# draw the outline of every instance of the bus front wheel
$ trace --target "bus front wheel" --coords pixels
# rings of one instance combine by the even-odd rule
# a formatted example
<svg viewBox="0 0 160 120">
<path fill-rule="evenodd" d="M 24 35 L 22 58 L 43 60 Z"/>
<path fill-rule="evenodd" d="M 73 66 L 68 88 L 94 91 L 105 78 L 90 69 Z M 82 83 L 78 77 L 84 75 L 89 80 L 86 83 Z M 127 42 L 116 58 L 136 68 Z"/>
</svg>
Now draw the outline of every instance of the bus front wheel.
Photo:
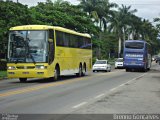
<svg viewBox="0 0 160 120">
<path fill-rule="evenodd" d="M 25 82 L 27 81 L 27 78 L 19 78 L 20 82 L 24 83 Z"/>
<path fill-rule="evenodd" d="M 54 80 L 59 80 L 60 75 L 60 71 L 59 67 L 56 66 L 54 73 Z"/>
<path fill-rule="evenodd" d="M 126 72 L 129 72 L 131 70 L 127 68 L 126 67 Z"/>
</svg>

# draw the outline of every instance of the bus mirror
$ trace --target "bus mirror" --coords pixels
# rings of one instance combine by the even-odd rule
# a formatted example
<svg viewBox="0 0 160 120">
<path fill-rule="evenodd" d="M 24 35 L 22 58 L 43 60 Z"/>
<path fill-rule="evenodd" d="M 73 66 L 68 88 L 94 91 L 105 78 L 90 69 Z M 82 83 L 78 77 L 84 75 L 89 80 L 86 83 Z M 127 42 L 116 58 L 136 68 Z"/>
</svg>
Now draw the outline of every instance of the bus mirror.
<svg viewBox="0 0 160 120">
<path fill-rule="evenodd" d="M 49 38 L 49 42 L 54 42 L 52 41 L 54 40 Z"/>
</svg>

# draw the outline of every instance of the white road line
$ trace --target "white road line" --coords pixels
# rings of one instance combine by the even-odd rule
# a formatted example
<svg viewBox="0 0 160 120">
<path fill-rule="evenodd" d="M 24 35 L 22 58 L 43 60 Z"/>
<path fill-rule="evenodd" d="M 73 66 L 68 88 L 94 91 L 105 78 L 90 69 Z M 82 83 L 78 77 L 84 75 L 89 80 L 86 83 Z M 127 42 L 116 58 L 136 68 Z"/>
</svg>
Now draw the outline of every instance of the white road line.
<svg viewBox="0 0 160 120">
<path fill-rule="evenodd" d="M 87 102 L 83 102 L 79 104 L 72 107 L 73 109 L 74 107 L 74 109 L 82 106 L 86 104 L 87 104 Z"/>
<path fill-rule="evenodd" d="M 119 87 L 120 86 L 113 88 L 108 91 L 113 91 Z"/>
<path fill-rule="evenodd" d="M 132 79 L 128 81 L 127 82 L 120 85 L 116 87 L 109 90 L 109 91 L 113 91 L 120 87 L 124 86 L 124 85 L 133 81 L 142 77 L 146 74 L 148 73 L 145 73 L 143 74 L 142 75 Z M 79 104 L 72 107 L 74 109 L 82 106 L 88 103 L 89 102 L 83 102 Z M 94 99 L 99 98 L 105 95 L 104 93 L 100 94 L 95 97 L 96 98 Z M 108 94 L 108 91 L 107 92 Z"/>
<path fill-rule="evenodd" d="M 99 98 L 105 95 L 106 94 L 101 94 L 97 96 L 96 95 L 95 99 Z"/>
<path fill-rule="evenodd" d="M 123 84 L 119 85 L 119 87 L 121 87 L 125 85 L 126 84 Z"/>
<path fill-rule="evenodd" d="M 128 81 L 127 82 L 120 85 L 116 87 L 109 90 L 109 91 L 113 91 L 120 87 L 124 86 L 124 85 L 129 83 L 144 76 L 144 75 L 148 73 L 145 73 L 143 74 L 142 75 L 132 79 Z"/>
<path fill-rule="evenodd" d="M 146 73 L 142 74 L 142 75 L 132 79 L 125 83 L 124 84 L 130 83 L 131 82 L 142 77 L 146 74 L 148 73 Z"/>
</svg>

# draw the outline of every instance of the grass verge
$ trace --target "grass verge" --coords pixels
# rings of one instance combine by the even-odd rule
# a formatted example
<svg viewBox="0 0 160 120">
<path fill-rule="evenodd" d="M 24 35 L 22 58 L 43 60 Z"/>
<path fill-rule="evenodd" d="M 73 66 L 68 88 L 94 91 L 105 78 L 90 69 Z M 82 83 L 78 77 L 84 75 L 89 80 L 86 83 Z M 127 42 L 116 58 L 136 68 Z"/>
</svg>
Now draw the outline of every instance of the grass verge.
<svg viewBox="0 0 160 120">
<path fill-rule="evenodd" d="M 0 71 L 0 79 L 5 78 L 3 77 L 7 77 L 7 71 Z"/>
</svg>

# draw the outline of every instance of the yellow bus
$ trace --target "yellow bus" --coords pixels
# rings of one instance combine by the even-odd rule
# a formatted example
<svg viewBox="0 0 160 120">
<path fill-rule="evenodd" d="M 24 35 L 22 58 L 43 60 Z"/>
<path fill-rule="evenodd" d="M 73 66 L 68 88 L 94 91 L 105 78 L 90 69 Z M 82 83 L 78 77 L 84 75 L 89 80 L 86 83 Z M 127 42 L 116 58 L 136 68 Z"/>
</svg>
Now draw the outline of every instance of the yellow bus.
<svg viewBox="0 0 160 120">
<path fill-rule="evenodd" d="M 61 75 L 75 74 L 79 76 L 82 76 L 86 74 L 86 72 L 90 71 L 92 66 L 92 47 L 91 38 L 89 34 L 78 33 L 78 32 L 64 28 L 56 26 L 38 25 L 25 25 L 23 26 L 18 26 L 10 28 L 9 38 L 8 45 L 8 59 L 7 68 L 8 78 L 19 78 L 20 82 L 26 82 L 28 77 L 29 78 L 54 78 L 54 80 L 58 80 Z"/>
</svg>

